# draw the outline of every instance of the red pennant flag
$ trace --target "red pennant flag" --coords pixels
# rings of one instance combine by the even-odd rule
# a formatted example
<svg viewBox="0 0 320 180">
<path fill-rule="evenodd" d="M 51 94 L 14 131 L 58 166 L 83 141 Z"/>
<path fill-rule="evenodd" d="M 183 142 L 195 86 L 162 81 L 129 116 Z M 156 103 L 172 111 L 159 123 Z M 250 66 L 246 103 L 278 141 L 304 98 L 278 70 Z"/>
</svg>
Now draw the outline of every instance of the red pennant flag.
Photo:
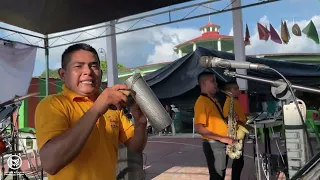
<svg viewBox="0 0 320 180">
<path fill-rule="evenodd" d="M 282 41 L 278 34 L 271 24 L 270 25 L 270 36 L 271 40 L 277 43 L 282 44 Z"/>
<path fill-rule="evenodd" d="M 259 38 L 261 40 L 266 40 L 266 42 L 269 38 L 269 33 L 268 29 L 263 26 L 259 23 L 257 23 L 258 28 Z"/>
<path fill-rule="evenodd" d="M 245 34 L 244 44 L 246 45 L 250 45 L 250 35 L 247 23 L 246 25 L 246 29 Z"/>
</svg>

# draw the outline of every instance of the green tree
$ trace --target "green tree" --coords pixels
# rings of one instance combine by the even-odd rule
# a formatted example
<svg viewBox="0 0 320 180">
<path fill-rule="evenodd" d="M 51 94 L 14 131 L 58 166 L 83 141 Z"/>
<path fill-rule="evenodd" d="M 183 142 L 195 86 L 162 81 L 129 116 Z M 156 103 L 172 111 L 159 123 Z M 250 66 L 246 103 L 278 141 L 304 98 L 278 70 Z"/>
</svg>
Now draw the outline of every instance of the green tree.
<svg viewBox="0 0 320 180">
<path fill-rule="evenodd" d="M 58 69 L 52 70 L 53 69 L 49 69 L 49 78 L 61 79 L 60 78 L 60 77 L 58 73 Z M 42 71 L 44 72 L 38 77 L 41 78 L 46 78 L 46 71 Z"/>
<path fill-rule="evenodd" d="M 104 74 L 107 70 L 107 62 L 105 60 L 101 60 L 100 63 L 101 68 Z M 118 70 L 122 70 L 126 69 L 126 67 L 119 63 L 118 64 Z"/>
</svg>

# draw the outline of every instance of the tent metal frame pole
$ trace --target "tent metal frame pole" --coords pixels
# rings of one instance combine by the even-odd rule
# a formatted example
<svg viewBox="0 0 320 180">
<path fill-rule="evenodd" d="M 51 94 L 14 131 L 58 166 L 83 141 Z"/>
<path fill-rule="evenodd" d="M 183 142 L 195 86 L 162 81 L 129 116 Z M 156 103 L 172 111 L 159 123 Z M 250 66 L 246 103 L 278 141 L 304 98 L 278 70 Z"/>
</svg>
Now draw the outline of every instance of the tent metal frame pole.
<svg viewBox="0 0 320 180">
<path fill-rule="evenodd" d="M 137 20 L 140 20 L 145 18 L 163 14 L 168 13 L 170 18 L 168 19 L 171 19 L 171 13 L 175 11 L 177 11 L 188 8 L 196 6 L 201 6 L 204 4 L 210 3 L 213 2 L 222 1 L 220 0 L 209 0 L 207 1 L 190 5 L 181 7 L 179 8 L 175 8 L 171 10 L 164 11 L 156 13 L 153 13 L 146 15 L 140 17 L 127 19 L 128 20 L 117 21 L 116 24 L 120 24 L 122 23 L 129 22 Z M 61 38 L 61 37 L 75 34 L 97 29 L 105 27 L 107 27 L 110 25 L 102 25 L 102 26 L 91 28 L 86 29 L 84 30 L 80 30 L 75 32 L 67 33 L 58 36 L 54 36 L 55 33 L 54 33 L 50 35 L 54 35 L 51 38 L 49 33 L 48 35 L 47 33 L 48 37 L 47 37 L 50 41 L 50 39 Z M 20 35 L 24 35 L 36 38 L 43 40 L 46 38 L 46 35 L 43 35 L 43 37 L 20 31 L 2 27 L 0 27 L 0 29 L 15 33 L 19 34 Z M 37 47 L 44 49 L 44 47 L 36 46 Z M 0 39 L 6 39 L 0 37 Z M 204 7 L 208 8 L 209 7 L 203 6 Z M 73 30 L 68 30 L 71 31 Z M 32 44 L 30 43 L 31 46 Z M 29 45 L 29 44 L 25 44 L 28 45 Z"/>
<path fill-rule="evenodd" d="M 25 35 L 32 37 L 38 38 L 41 39 L 45 39 L 45 37 L 42 37 L 35 35 L 23 32 L 11 29 L 2 27 L 0 27 L 0 29 L 12 32 L 20 34 Z M 43 36 L 45 36 L 44 34 Z"/>
<path fill-rule="evenodd" d="M 20 42 L 16 41 L 9 40 L 2 38 L 0 38 L 0 40 L 7 42 L 16 43 L 17 43 L 31 47 L 37 47 L 35 48 L 46 49 L 44 47 L 30 44 Z"/>
<path fill-rule="evenodd" d="M 155 13 L 153 13 L 139 17 L 127 19 L 128 20 L 121 20 L 117 21 L 114 25 L 117 25 L 122 24 L 127 22 L 131 22 L 137 20 L 145 19 L 146 18 L 155 16 L 164 14 L 169 13 L 169 16 L 171 16 L 171 13 L 177 11 L 197 6 L 202 6 L 203 4 L 207 4 L 209 3 L 221 1 L 222 0 L 208 0 L 210 1 L 205 1 L 203 2 L 190 5 L 181 7 Z M 83 32 L 97 29 L 111 26 L 109 25 L 103 25 L 96 27 L 92 28 L 84 29 L 86 30 L 81 30 L 64 34 L 62 36 L 72 35 L 74 34 Z M 48 38 L 51 39 L 62 37 L 61 36 L 61 35 L 58 36 L 54 36 Z M 215 10 L 218 11 L 220 10 Z M 205 7 L 204 5 L 203 7 Z M 208 8 L 207 6 L 206 8 Z M 211 7 L 210 9 L 212 9 Z"/>
<path fill-rule="evenodd" d="M 48 46 L 49 41 L 47 35 L 44 40 L 45 56 L 45 63 L 46 79 L 45 85 L 46 87 L 46 96 L 50 95 L 49 94 L 49 44 Z"/>
<path fill-rule="evenodd" d="M 106 37 L 106 46 L 107 51 L 106 52 L 107 70 L 107 76 L 108 82 L 107 80 L 108 87 L 111 87 L 118 83 L 118 69 L 117 62 L 118 64 L 117 55 L 117 44 L 116 37 L 115 35 L 111 35 L 113 36 Z M 116 30 L 115 31 L 115 26 L 112 26 L 117 22 L 115 21 L 109 21 L 111 22 L 106 23 L 111 25 L 110 28 L 106 28 L 106 32 L 109 32 L 110 34 L 114 34 Z"/>
<path fill-rule="evenodd" d="M 242 11 L 241 9 L 237 9 L 232 11 L 233 29 L 234 34 L 233 35 L 234 43 L 234 47 L 235 61 L 244 62 L 246 61 L 245 51 L 245 47 L 243 35 L 243 24 Z M 237 79 L 238 84 L 240 88 L 240 90 L 247 91 L 248 89 L 248 84 L 247 80 L 241 79 Z M 230 0 L 233 8 L 241 6 L 241 0 Z M 246 69 L 237 69 L 237 72 L 241 74 L 247 74 L 247 73 Z M 248 109 L 248 107 L 244 108 L 247 109 Z"/>
<path fill-rule="evenodd" d="M 133 18 L 116 22 L 116 24 L 138 20 L 138 21 L 142 19 L 148 22 L 154 24 L 152 25 L 133 29 L 132 30 L 133 26 L 126 30 L 112 34 L 103 35 L 97 36 L 93 36 L 93 38 L 86 38 L 82 40 L 77 41 L 75 40 L 71 42 L 56 45 L 52 45 L 57 41 L 52 42 L 50 46 L 47 48 L 54 48 L 68 45 L 97 39 L 104 38 L 109 36 L 122 34 L 141 30 L 160 26 L 176 23 L 189 20 L 222 13 L 231 11 L 244 8 L 252 7 L 256 6 L 275 2 L 279 1 L 281 0 L 265 0 L 255 3 L 253 3 L 234 8 L 230 8 L 221 10 L 216 10 L 209 7 L 202 5 L 217 1 L 221 1 L 219 0 L 209 0 L 211 1 L 207 1 L 186 6 L 156 13 L 135 18 Z M 199 7 L 200 6 L 211 9 L 211 10 L 215 10 L 215 12 L 206 13 L 199 15 L 189 17 L 185 17 L 180 19 L 174 20 L 172 20 L 171 15 L 172 12 L 185 9 L 188 8 L 193 7 L 197 8 L 197 6 Z M 170 19 L 166 22 L 160 23 L 149 22 L 151 21 L 144 19 L 145 18 L 158 15 L 161 15 L 161 13 L 164 14 L 164 13 L 168 13 L 168 19 Z M 93 28 L 90 28 L 76 32 L 68 33 L 58 36 L 49 37 L 50 35 L 47 36 L 49 40 L 55 38 L 59 38 L 74 34 L 75 33 L 81 33 L 100 28 L 107 27 L 109 27 L 105 25 L 102 26 Z M 0 27 L 0 29 L 6 30 L 9 31 L 20 34 L 26 35 L 32 37 L 38 38 L 42 40 L 46 38 L 22 32 L 21 31 L 11 30 L 7 28 Z M 24 45 L 28 45 L 35 46 L 43 49 L 46 47 L 42 47 L 34 45 L 30 43 Z M 14 42 L 19 42 L 20 44 L 19 40 Z M 194 9 L 189 13 L 190 14 Z M 119 29 L 121 28 L 115 27 Z"/>
<path fill-rule="evenodd" d="M 239 7 L 224 9 L 219 11 L 208 13 L 203 14 L 191 17 L 179 19 L 177 20 L 169 20 L 168 22 L 160 23 L 152 25 L 139 28 L 125 30 L 121 32 L 119 32 L 112 34 L 102 35 L 97 37 L 89 38 L 77 41 L 67 43 L 51 46 L 50 47 L 50 48 L 54 48 L 82 42 L 94 40 L 107 37 L 110 36 L 123 34 L 125 33 L 137 31 L 145 29 L 152 28 L 165 25 L 171 24 L 175 23 L 203 17 L 227 12 L 240 9 L 252 7 L 265 4 L 276 2 L 282 0 L 268 0 L 260 2 L 241 6 Z M 84 32 L 88 30 L 83 30 Z"/>
</svg>

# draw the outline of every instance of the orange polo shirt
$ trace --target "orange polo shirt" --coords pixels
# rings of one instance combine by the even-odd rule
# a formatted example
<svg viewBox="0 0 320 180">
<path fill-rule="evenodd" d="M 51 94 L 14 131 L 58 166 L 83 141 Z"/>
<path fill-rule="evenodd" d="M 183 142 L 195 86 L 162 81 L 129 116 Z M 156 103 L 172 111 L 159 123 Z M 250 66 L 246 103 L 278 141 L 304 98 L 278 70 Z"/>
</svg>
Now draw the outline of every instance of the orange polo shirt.
<svg viewBox="0 0 320 180">
<path fill-rule="evenodd" d="M 238 99 L 234 99 L 234 110 L 238 117 L 238 121 L 243 122 L 241 123 L 246 123 L 247 121 L 247 117 L 244 112 Z M 225 117 L 229 117 L 228 116 L 229 111 L 230 103 L 231 98 L 227 96 L 223 109 L 223 113 Z"/>
<path fill-rule="evenodd" d="M 130 120 L 128 120 L 122 111 L 108 110 L 104 115 L 97 120 L 97 123 L 79 155 L 70 163 L 61 170 L 55 175 L 48 175 L 49 180 L 112 180 L 116 179 L 117 158 L 118 152 L 118 145 L 126 141 L 133 136 L 134 128 Z M 47 141 L 63 133 L 75 125 L 75 124 L 92 105 L 94 103 L 87 98 L 80 96 L 67 88 L 63 85 L 63 91 L 58 94 L 48 96 L 41 101 L 36 108 L 35 117 L 35 124 L 38 148 L 40 150 Z M 59 159 L 64 157 L 55 157 Z"/>
<path fill-rule="evenodd" d="M 227 126 L 220 114 L 215 104 L 207 97 L 200 95 L 202 96 L 199 96 L 195 104 L 194 109 L 194 124 L 200 124 L 204 125 L 205 128 L 211 132 L 221 136 L 227 136 Z M 221 112 L 223 112 L 221 107 L 219 103 L 215 98 L 211 100 L 215 101 L 218 106 L 219 109 L 220 107 Z M 201 137 L 204 139 L 209 139 L 206 137 Z"/>
</svg>

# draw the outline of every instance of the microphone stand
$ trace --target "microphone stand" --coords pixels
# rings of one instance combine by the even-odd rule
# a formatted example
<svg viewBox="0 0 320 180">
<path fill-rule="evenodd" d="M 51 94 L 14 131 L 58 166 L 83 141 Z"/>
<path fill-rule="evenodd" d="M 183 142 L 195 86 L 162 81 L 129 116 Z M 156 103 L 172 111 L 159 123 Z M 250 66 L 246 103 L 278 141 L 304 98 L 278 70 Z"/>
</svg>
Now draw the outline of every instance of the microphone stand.
<svg viewBox="0 0 320 180">
<path fill-rule="evenodd" d="M 269 84 L 273 87 L 277 88 L 281 88 L 280 91 L 284 85 L 286 89 L 287 87 L 287 83 L 281 80 L 271 80 L 257 77 L 240 74 L 239 74 L 235 72 L 230 72 L 229 70 L 225 70 L 224 73 L 227 76 L 231 77 L 244 79 L 256 81 L 265 83 Z M 320 94 L 320 89 L 310 88 L 312 87 L 306 87 L 304 86 L 291 84 L 290 86 L 294 89 L 299 90 L 305 92 L 315 93 Z"/>
<path fill-rule="evenodd" d="M 233 72 L 229 71 L 229 69 L 225 69 L 224 74 L 224 75 L 235 78 L 239 78 L 244 79 L 261 82 L 266 83 L 271 85 L 271 91 L 273 96 L 278 99 L 282 100 L 286 99 L 290 97 L 292 92 L 289 91 L 289 87 L 291 90 L 294 89 L 299 90 L 304 92 L 315 93 L 320 94 L 320 89 L 291 84 L 290 82 L 281 80 L 270 80 L 268 79 L 251 76 L 240 74 Z M 305 124 L 301 118 L 302 125 L 307 137 L 310 150 L 312 156 L 313 156 L 313 152 L 308 132 Z M 297 175 L 302 173 L 306 171 L 305 168 L 300 168 L 300 170 L 295 174 L 295 178 L 297 178 Z M 297 107 L 298 111 L 300 111 L 300 107 L 298 106 L 296 102 L 295 103 Z M 301 117 L 302 119 L 301 113 L 302 112 L 299 112 Z M 285 78 L 284 76 L 281 77 Z M 278 74 L 282 75 L 279 73 L 278 73 Z M 294 96 L 294 94 L 291 95 Z"/>
</svg>

